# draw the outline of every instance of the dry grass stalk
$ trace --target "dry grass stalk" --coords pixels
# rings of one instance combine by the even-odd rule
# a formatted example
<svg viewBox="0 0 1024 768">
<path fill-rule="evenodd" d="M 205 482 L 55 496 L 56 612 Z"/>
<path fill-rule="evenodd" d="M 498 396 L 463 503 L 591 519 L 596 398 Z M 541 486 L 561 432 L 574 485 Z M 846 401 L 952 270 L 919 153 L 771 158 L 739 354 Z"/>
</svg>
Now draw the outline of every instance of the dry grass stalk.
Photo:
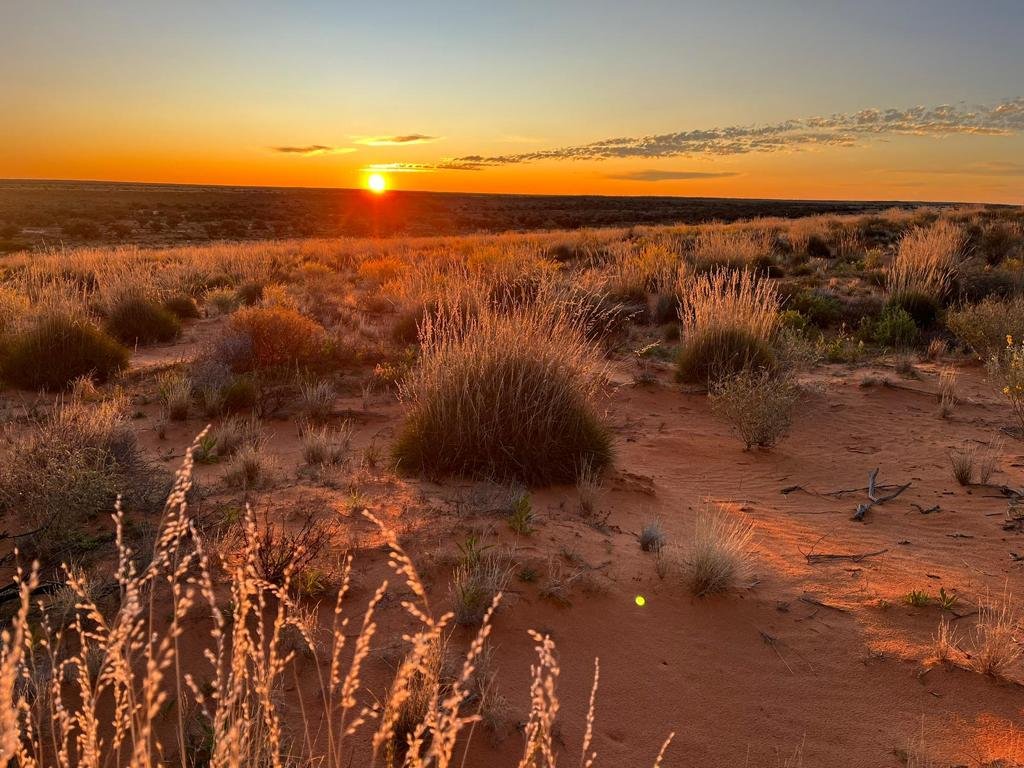
<svg viewBox="0 0 1024 768">
<path fill-rule="evenodd" d="M 970 665 L 975 671 L 997 677 L 1005 677 L 1014 667 L 1024 654 L 1024 643 L 1022 643 L 1022 627 L 1020 615 L 1011 595 L 1005 592 L 999 597 L 988 596 L 979 601 L 977 620 L 972 639 Z"/>
<path fill-rule="evenodd" d="M 939 381 L 939 414 L 941 418 L 947 418 L 952 414 L 954 407 L 958 401 L 957 394 L 957 388 L 958 372 L 953 367 L 947 367 L 940 370 Z"/>
<path fill-rule="evenodd" d="M 949 454 L 954 477 L 961 486 L 971 486 L 974 478 L 975 464 L 977 456 L 977 445 L 966 440 L 960 448 L 951 450 Z"/>
<path fill-rule="evenodd" d="M 697 513 L 692 541 L 684 562 L 684 577 L 691 590 L 698 596 L 725 591 L 738 585 L 749 573 L 753 535 L 753 526 L 749 521 L 729 515 L 725 510 L 705 508 Z"/>
</svg>

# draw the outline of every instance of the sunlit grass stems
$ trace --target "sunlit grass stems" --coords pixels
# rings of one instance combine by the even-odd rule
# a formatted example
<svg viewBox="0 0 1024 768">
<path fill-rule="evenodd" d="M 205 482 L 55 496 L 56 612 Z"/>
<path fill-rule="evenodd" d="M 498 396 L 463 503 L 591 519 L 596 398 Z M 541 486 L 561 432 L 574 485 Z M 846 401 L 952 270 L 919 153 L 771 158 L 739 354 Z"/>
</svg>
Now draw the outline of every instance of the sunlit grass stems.
<svg viewBox="0 0 1024 768">
<path fill-rule="evenodd" d="M 748 369 L 763 369 L 772 367 L 777 360 L 772 345 L 779 324 L 779 298 L 774 285 L 765 279 L 759 279 L 747 270 L 716 269 L 705 274 L 693 275 L 682 273 L 679 280 L 680 310 L 683 340 L 678 361 L 678 378 L 685 382 L 705 385 Z"/>
<path fill-rule="evenodd" d="M 603 365 L 596 347 L 585 339 L 583 329 L 568 314 L 545 303 L 518 304 L 503 312 L 486 308 L 468 321 L 456 307 L 446 307 L 421 325 L 421 362 L 400 385 L 400 395 L 409 410 L 393 451 L 400 467 L 429 474 L 453 474 L 542 484 L 572 480 L 582 462 L 599 469 L 612 462 L 611 434 L 596 406 L 603 380 Z"/>
<path fill-rule="evenodd" d="M 452 673 L 442 675 L 441 650 L 453 618 L 450 612 L 436 618 L 422 581 L 394 533 L 380 526 L 405 612 L 401 662 L 389 684 L 373 691 L 367 678 L 379 631 L 379 608 L 390 588 L 387 580 L 356 605 L 351 594 L 352 557 L 342 562 L 336 596 L 317 622 L 294 594 L 302 548 L 285 564 L 278 583 L 262 576 L 259 522 L 250 508 L 237 524 L 243 528 L 238 549 L 221 559 L 189 512 L 192 458 L 201 436 L 188 452 L 169 497 L 152 548 L 140 562 L 126 543 L 126 517 L 119 507 L 114 516 L 118 557 L 114 578 L 120 600 L 114 608 L 100 611 L 90 580 L 78 569 L 67 566 L 65 594 L 50 599 L 52 620 L 38 621 L 32 612 L 40 569 L 15 573 L 18 604 L 13 617 L 0 634 L 0 765 L 22 768 L 57 765 L 87 768 L 205 765 L 221 768 L 316 766 L 323 768 L 376 765 L 398 768 L 455 768 L 461 765 L 475 724 L 481 719 L 470 699 L 492 626 L 496 595 L 464 653 L 453 655 Z M 520 766 L 554 765 L 559 666 L 551 637 L 531 633 L 538 657 L 531 671 Z M 579 764 L 594 764 L 590 747 L 597 679 L 596 669 Z M 668 739 L 652 764 L 661 765 Z M 305 651 L 296 653 L 296 635 Z"/>
<path fill-rule="evenodd" d="M 929 327 L 935 323 L 942 303 L 949 292 L 950 286 L 964 247 L 965 237 L 962 229 L 951 222 L 942 220 L 927 228 L 918 228 L 911 231 L 901 239 L 897 253 L 889 267 L 886 276 L 886 286 L 890 296 L 890 304 L 906 310 L 920 327 Z"/>
</svg>

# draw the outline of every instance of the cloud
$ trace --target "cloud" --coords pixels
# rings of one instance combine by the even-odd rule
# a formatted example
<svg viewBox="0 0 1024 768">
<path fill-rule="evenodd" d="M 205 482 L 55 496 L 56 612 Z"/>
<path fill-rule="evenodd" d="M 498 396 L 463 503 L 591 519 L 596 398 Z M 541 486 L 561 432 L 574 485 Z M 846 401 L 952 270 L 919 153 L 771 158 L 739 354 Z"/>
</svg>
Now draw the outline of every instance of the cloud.
<svg viewBox="0 0 1024 768">
<path fill-rule="evenodd" d="M 430 172 L 442 170 L 461 170 L 478 171 L 482 169 L 479 165 L 446 160 L 438 163 L 408 163 L 404 162 L 378 163 L 368 165 L 362 170 L 372 172 L 409 172 L 413 173 L 422 172 Z"/>
<path fill-rule="evenodd" d="M 441 137 L 432 136 L 416 133 L 403 135 L 362 137 L 356 138 L 356 143 L 369 146 L 397 146 L 430 143 L 440 140 Z"/>
<path fill-rule="evenodd" d="M 650 169 L 626 173 L 606 175 L 607 179 L 634 181 L 653 182 L 671 180 L 687 180 L 698 179 L 721 178 L 737 176 L 737 172 L 714 172 L 680 171 Z"/>
<path fill-rule="evenodd" d="M 271 147 L 271 151 L 287 154 L 296 154 L 304 156 L 315 156 L 329 154 L 345 154 L 357 151 L 353 148 L 347 147 L 334 147 L 325 145 L 313 144 L 315 145 L 297 146 L 279 146 Z"/>
<path fill-rule="evenodd" d="M 454 162 L 474 165 L 481 168 L 528 163 L 547 160 L 598 160 L 614 158 L 661 158 L 683 156 L 726 156 L 785 151 L 799 151 L 828 146 L 849 147 L 895 135 L 931 137 L 958 135 L 1008 136 L 1024 132 L 1024 97 L 1018 97 L 993 106 L 969 108 L 962 105 L 942 105 L 931 108 L 918 106 L 905 109 L 865 109 L 858 112 L 787 120 L 773 124 L 719 127 L 637 137 L 610 138 L 590 143 L 519 153 L 493 156 L 471 155 L 455 158 Z"/>
</svg>

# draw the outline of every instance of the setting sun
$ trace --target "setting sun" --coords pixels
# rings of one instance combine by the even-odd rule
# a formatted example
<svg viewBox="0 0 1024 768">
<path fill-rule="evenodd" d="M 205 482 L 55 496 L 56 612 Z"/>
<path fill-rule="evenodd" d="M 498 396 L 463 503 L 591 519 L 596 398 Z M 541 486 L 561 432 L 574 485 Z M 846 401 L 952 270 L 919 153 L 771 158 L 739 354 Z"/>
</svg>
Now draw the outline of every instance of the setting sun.
<svg viewBox="0 0 1024 768">
<path fill-rule="evenodd" d="M 375 193 L 381 193 L 385 191 L 387 187 L 387 182 L 384 176 L 378 173 L 372 173 L 367 180 L 367 185 L 370 190 Z"/>
</svg>

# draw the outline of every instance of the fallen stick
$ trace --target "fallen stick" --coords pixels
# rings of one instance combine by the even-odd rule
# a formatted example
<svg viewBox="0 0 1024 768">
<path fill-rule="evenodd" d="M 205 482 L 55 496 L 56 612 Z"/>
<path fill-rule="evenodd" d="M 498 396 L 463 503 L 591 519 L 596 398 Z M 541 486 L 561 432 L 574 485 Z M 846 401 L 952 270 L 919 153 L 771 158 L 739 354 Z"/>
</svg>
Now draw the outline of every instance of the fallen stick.
<svg viewBox="0 0 1024 768">
<path fill-rule="evenodd" d="M 876 492 L 882 488 L 876 485 L 876 481 L 879 470 L 880 469 L 876 468 L 869 473 L 869 477 L 867 493 L 869 502 L 858 505 L 857 509 L 852 518 L 854 521 L 862 521 L 869 510 L 874 506 L 883 504 L 894 499 L 904 492 L 912 484 L 910 483 L 897 487 L 895 491 L 884 496 L 879 496 Z"/>
<path fill-rule="evenodd" d="M 845 561 L 860 562 L 867 558 L 880 555 L 889 551 L 887 548 L 871 552 L 855 553 L 850 554 L 830 553 L 823 553 L 819 554 L 813 553 L 806 554 L 805 557 L 808 563 L 814 564 L 819 562 L 838 561 Z"/>
</svg>

